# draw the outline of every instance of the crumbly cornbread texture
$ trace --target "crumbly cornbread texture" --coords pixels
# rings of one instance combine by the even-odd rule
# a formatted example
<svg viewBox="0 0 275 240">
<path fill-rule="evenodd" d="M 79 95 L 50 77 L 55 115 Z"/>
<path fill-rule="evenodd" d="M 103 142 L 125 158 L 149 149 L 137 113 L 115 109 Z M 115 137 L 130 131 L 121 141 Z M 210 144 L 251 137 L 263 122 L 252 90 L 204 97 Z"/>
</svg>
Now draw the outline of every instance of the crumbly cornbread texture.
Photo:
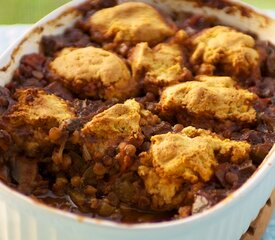
<svg viewBox="0 0 275 240">
<path fill-rule="evenodd" d="M 185 80 L 188 74 L 188 69 L 184 67 L 184 58 L 183 53 L 181 48 L 178 44 L 168 43 L 162 43 L 158 45 L 152 49 L 148 46 L 148 43 L 139 43 L 133 50 L 130 57 L 130 62 L 131 62 L 133 77 L 136 79 L 140 79 L 144 77 L 145 86 L 155 85 L 160 87 L 172 85 L 181 82 Z"/>
<path fill-rule="evenodd" d="M 164 113 L 174 112 L 181 109 L 186 110 L 188 114 L 199 117 L 216 118 L 214 119 L 223 120 L 227 119 L 245 122 L 254 122 L 256 119 L 256 112 L 252 104 L 256 97 L 256 95 L 248 91 L 249 90 L 237 89 L 234 85 L 234 80 L 228 77 L 219 77 L 199 76 L 193 81 L 182 83 L 168 87 L 162 93 L 159 105 Z"/>
<path fill-rule="evenodd" d="M 211 179 L 214 173 L 214 167 L 218 165 L 219 158 L 226 159 L 233 163 L 239 163 L 248 158 L 250 151 L 250 144 L 243 142 L 232 141 L 228 139 L 222 139 L 217 135 L 207 130 L 197 129 L 193 127 L 187 127 L 179 133 L 170 133 L 158 135 L 152 137 L 150 150 L 141 154 L 140 159 L 143 165 L 139 167 L 138 173 L 144 180 L 146 189 L 153 197 L 155 206 L 162 206 L 166 204 L 178 204 L 180 196 L 176 195 L 184 182 L 188 182 L 195 183 L 199 181 L 207 182 Z"/>
<path fill-rule="evenodd" d="M 229 27 L 221 26 L 216 26 L 202 31 L 196 35 L 190 40 L 193 50 L 191 57 L 191 63 L 200 66 L 200 65 L 204 68 L 210 67 L 215 67 L 219 66 L 226 73 L 235 76 L 250 76 L 255 70 L 255 68 L 259 67 L 259 55 L 255 48 L 255 40 L 251 36 L 237 31 Z"/>
<path fill-rule="evenodd" d="M 134 44 L 141 42 L 148 42 L 150 46 L 156 44 L 164 40 L 168 37 L 172 36 L 175 32 L 175 27 L 169 25 L 160 13 L 155 9 L 149 5 L 144 3 L 138 2 L 127 2 L 111 8 L 101 10 L 92 15 L 89 22 L 91 28 L 91 32 L 96 35 L 96 37 L 102 40 L 107 39 L 113 39 L 114 42 L 128 42 Z"/>
<path fill-rule="evenodd" d="M 133 100 L 128 100 L 123 104 L 117 104 L 101 113 L 97 115 L 89 122 L 85 125 L 81 131 L 83 141 L 87 148 L 90 154 L 95 158 L 99 158 L 103 157 L 107 149 L 111 146 L 117 146 L 121 141 L 134 143 L 139 142 L 143 139 L 143 137 L 140 126 L 141 113 L 141 109 L 140 104 Z"/>
<path fill-rule="evenodd" d="M 44 148 L 50 145 L 50 141 L 48 137 L 49 130 L 54 127 L 58 127 L 63 121 L 74 118 L 75 116 L 74 110 L 67 104 L 67 102 L 53 94 L 47 94 L 44 90 L 32 89 L 24 89 L 22 90 L 17 90 L 15 95 L 18 101 L 4 116 L 4 121 L 6 124 L 8 132 L 11 134 L 14 142 L 28 153 L 32 155 L 36 153 L 39 149 Z M 23 131 L 20 131 L 21 127 Z"/>
<path fill-rule="evenodd" d="M 133 97 L 137 94 L 138 90 L 136 82 L 132 78 L 129 70 L 123 60 L 115 54 L 101 49 L 90 46 L 85 48 L 67 48 L 61 51 L 55 59 L 49 65 L 51 71 L 59 77 L 59 81 L 76 93 L 86 97 L 110 99 L 119 99 L 119 100 Z"/>
</svg>

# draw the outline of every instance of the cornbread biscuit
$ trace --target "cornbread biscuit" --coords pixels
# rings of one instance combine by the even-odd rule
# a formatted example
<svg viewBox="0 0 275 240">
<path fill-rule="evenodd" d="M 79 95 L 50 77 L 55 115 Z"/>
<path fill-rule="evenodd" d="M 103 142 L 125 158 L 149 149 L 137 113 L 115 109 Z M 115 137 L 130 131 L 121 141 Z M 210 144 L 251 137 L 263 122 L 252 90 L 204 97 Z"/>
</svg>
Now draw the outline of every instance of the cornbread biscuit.
<svg viewBox="0 0 275 240">
<path fill-rule="evenodd" d="M 163 113 L 175 112 L 181 109 L 187 111 L 187 113 L 193 116 L 201 117 L 214 118 L 220 120 L 226 120 L 226 119 L 244 122 L 254 122 L 256 119 L 256 112 L 252 104 L 253 100 L 257 99 L 255 95 L 247 90 L 234 88 L 234 81 L 227 77 L 208 77 L 204 76 L 202 77 L 197 77 L 197 81 L 193 81 L 182 83 L 168 87 L 162 92 L 159 104 Z"/>
<path fill-rule="evenodd" d="M 219 158 L 227 159 L 233 163 L 239 163 L 248 158 L 250 151 L 250 144 L 243 142 L 232 141 L 228 139 L 222 139 L 217 135 L 207 130 L 197 129 L 193 127 L 187 127 L 179 133 L 168 133 L 151 137 L 151 145 L 149 152 L 145 152 L 140 155 L 140 160 L 143 165 L 139 167 L 138 172 L 144 181 L 146 189 L 153 197 L 158 206 L 165 204 L 169 205 L 178 202 L 177 193 L 183 183 L 186 182 L 195 183 L 199 181 L 207 182 L 211 179 L 214 173 L 214 167 L 218 165 Z"/>
<path fill-rule="evenodd" d="M 172 209 L 176 206 L 180 205 L 184 199 L 186 193 L 182 191 L 183 180 L 175 178 L 171 179 L 168 177 L 163 177 L 158 174 L 157 173 L 154 168 L 148 167 L 143 165 L 138 168 L 138 173 L 144 181 L 146 191 L 151 195 L 152 202 L 150 206 L 154 209 Z"/>
<path fill-rule="evenodd" d="M 133 50 L 130 57 L 130 61 L 132 68 L 133 77 L 136 79 L 140 79 L 144 77 L 145 86 L 149 87 L 153 85 L 161 87 L 166 86 L 172 85 L 183 81 L 188 77 L 189 70 L 184 67 L 184 58 L 183 53 L 181 47 L 177 44 L 166 43 L 162 43 L 158 45 L 152 49 L 148 46 L 148 43 L 139 43 Z"/>
<path fill-rule="evenodd" d="M 99 48 L 96 48 L 91 46 L 84 48 L 67 48 L 61 51 L 57 57 L 50 63 L 49 67 L 52 72 L 59 77 L 59 81 L 76 93 L 86 97 L 109 99 L 118 99 L 120 100 L 136 96 L 138 89 L 136 82 L 132 78 L 129 70 L 123 60 L 116 55 L 112 53 Z"/>
<path fill-rule="evenodd" d="M 148 42 L 149 45 L 153 45 L 158 43 L 166 39 L 167 37 L 171 37 L 175 32 L 175 27 L 169 25 L 161 14 L 155 9 L 149 5 L 144 3 L 138 2 L 128 2 L 114 7 L 101 10 L 92 15 L 89 21 L 90 26 L 92 34 L 99 40 L 113 39 L 114 43 L 128 42 L 134 44 L 141 42 Z"/>
<path fill-rule="evenodd" d="M 226 73 L 235 76 L 244 76 L 249 77 L 259 66 L 259 53 L 255 49 L 255 40 L 251 36 L 237 31 L 229 27 L 221 26 L 215 26 L 215 27 L 204 30 L 195 36 L 190 40 L 193 51 L 190 61 L 195 65 L 202 66 L 202 67 L 199 71 L 208 66 L 211 68 L 211 65 L 215 69 L 219 66 Z"/>
<path fill-rule="evenodd" d="M 28 89 L 24 90 L 17 90 L 15 95 L 18 101 L 3 117 L 5 125 L 8 131 L 11 135 L 16 145 L 30 155 L 38 154 L 41 149 L 46 150 L 51 144 L 48 135 L 50 129 L 54 127 L 58 127 L 62 122 L 75 117 L 74 111 L 67 102 L 53 94 L 48 94 L 42 90 L 34 89 Z"/>
<path fill-rule="evenodd" d="M 107 150 L 111 146 L 117 146 L 121 142 L 129 142 L 133 144 L 137 144 L 142 141 L 143 137 L 140 126 L 141 115 L 141 108 L 139 104 L 134 100 L 128 100 L 123 104 L 117 104 L 101 113 L 97 115 L 89 122 L 85 125 L 81 131 L 82 140 L 90 154 L 94 158 L 99 159 L 103 157 Z"/>
<path fill-rule="evenodd" d="M 221 86 L 219 87 L 233 88 L 237 86 L 237 82 L 232 78 L 228 76 L 211 76 L 203 75 L 199 75 L 194 78 L 195 81 L 207 83 L 207 86 L 217 86 L 215 87 Z"/>
</svg>

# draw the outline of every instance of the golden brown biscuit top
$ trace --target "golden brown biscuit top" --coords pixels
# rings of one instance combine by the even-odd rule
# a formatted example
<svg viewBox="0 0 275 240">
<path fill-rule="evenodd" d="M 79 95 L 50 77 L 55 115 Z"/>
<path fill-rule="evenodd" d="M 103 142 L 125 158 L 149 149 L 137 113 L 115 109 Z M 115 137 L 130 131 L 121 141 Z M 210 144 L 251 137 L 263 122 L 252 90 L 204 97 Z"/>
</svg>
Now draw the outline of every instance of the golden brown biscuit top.
<svg viewBox="0 0 275 240">
<path fill-rule="evenodd" d="M 85 125 L 81 131 L 82 137 L 83 135 L 83 140 L 91 154 L 99 158 L 103 156 L 105 152 L 108 147 L 118 144 L 123 141 L 127 142 L 130 141 L 138 141 L 143 138 L 141 131 L 140 124 L 140 120 L 141 118 L 140 113 L 141 109 L 139 104 L 134 100 L 128 100 L 123 104 L 117 104 L 101 113 L 97 115 L 89 122 Z"/>
<path fill-rule="evenodd" d="M 232 78 L 227 76 L 211 76 L 203 75 L 199 75 L 195 77 L 195 81 L 207 83 L 207 86 L 222 87 L 229 88 L 233 88 L 237 86 L 237 82 Z"/>
<path fill-rule="evenodd" d="M 233 163 L 239 163 L 246 159 L 248 160 L 251 147 L 250 144 L 244 141 L 235 141 L 228 139 L 224 139 L 219 136 L 215 133 L 212 132 L 208 130 L 201 129 L 197 129 L 193 127 L 186 127 L 180 132 L 183 134 L 189 137 L 190 138 L 195 139 L 199 137 L 203 139 L 211 145 L 212 145 L 213 149 L 216 147 L 217 150 L 220 151 L 220 157 L 226 158 L 227 159 Z M 218 155 L 216 151 L 216 156 Z"/>
<path fill-rule="evenodd" d="M 140 166 L 138 169 L 138 173 L 143 180 L 147 192 L 152 195 L 152 208 L 155 209 L 172 209 L 176 206 L 181 204 L 185 197 L 185 192 L 180 190 L 183 184 L 181 179 L 160 176 L 154 169 L 146 166 Z"/>
<path fill-rule="evenodd" d="M 101 49 L 90 46 L 85 48 L 67 48 L 61 51 L 57 57 L 50 63 L 50 70 L 58 76 L 61 82 L 75 92 L 87 97 L 100 97 L 106 99 L 124 99 L 135 96 L 137 92 L 137 88 L 136 83 L 132 80 L 130 72 L 123 60 L 115 54 Z"/>
<path fill-rule="evenodd" d="M 156 44 L 162 41 L 166 38 L 171 36 L 175 33 L 175 29 L 166 22 L 163 16 L 155 9 L 149 5 L 144 3 L 138 2 L 127 2 L 111 8 L 101 10 L 92 15 L 89 22 L 92 32 L 97 32 L 97 38 L 99 33 L 102 39 L 114 38 L 114 42 L 128 42 L 132 43 L 147 42 L 151 45 Z"/>
<path fill-rule="evenodd" d="M 149 153 L 142 154 L 141 157 L 145 159 L 145 161 L 151 161 L 154 169 L 161 176 L 168 177 L 171 179 L 175 179 L 179 178 L 186 181 L 195 182 L 200 179 L 204 181 L 209 181 L 214 172 L 214 168 L 218 163 L 217 155 L 228 158 L 232 162 L 239 162 L 249 157 L 250 145 L 245 142 L 238 142 L 227 139 L 223 140 L 215 134 L 209 131 L 200 129 L 196 129 L 192 127 L 187 127 L 179 133 L 170 133 L 153 136 L 151 139 L 151 145 Z"/>
<path fill-rule="evenodd" d="M 48 94 L 42 90 L 32 89 L 28 89 L 24 90 L 17 90 L 16 95 L 18 101 L 12 108 L 9 113 L 6 117 L 12 122 L 19 125 L 23 124 L 38 125 L 42 125 L 45 127 L 52 127 L 58 125 L 64 121 L 75 117 L 75 113 L 66 102 L 62 99 L 53 94 Z"/>
<path fill-rule="evenodd" d="M 259 56 L 258 52 L 254 49 L 255 45 L 255 40 L 250 36 L 243 33 L 237 31 L 229 27 L 221 26 L 216 26 L 209 29 L 204 30 L 195 36 L 191 40 L 191 44 L 194 50 L 190 60 L 194 64 L 206 64 L 215 66 L 217 65 L 221 66 L 224 71 L 228 74 L 238 76 L 242 75 L 249 76 L 259 64 Z"/>
<path fill-rule="evenodd" d="M 154 84 L 160 86 L 166 86 L 178 83 L 185 79 L 187 70 L 184 66 L 183 52 L 178 44 L 166 43 L 162 43 L 158 45 L 152 49 L 148 46 L 148 43 L 139 43 L 133 50 L 130 57 L 130 60 L 132 68 L 133 78 L 139 78 L 145 74 L 144 82 L 148 84 Z"/>
<path fill-rule="evenodd" d="M 3 117 L 6 130 L 11 134 L 14 144 L 21 149 L 28 156 L 35 157 L 33 156 L 41 157 L 43 153 L 49 151 L 53 145 L 48 137 L 49 131 L 52 127 L 57 127 L 65 121 L 76 117 L 74 111 L 68 103 L 54 94 L 47 94 L 44 90 L 32 89 L 20 89 L 16 91 L 15 96 L 18 102 L 13 105 L 10 110 L 7 111 Z"/>
<path fill-rule="evenodd" d="M 185 109 L 189 114 L 201 117 L 215 118 L 221 120 L 229 119 L 232 120 L 236 120 L 246 122 L 254 122 L 256 119 L 256 112 L 252 105 L 253 99 L 255 101 L 256 95 L 246 90 L 234 88 L 234 81 L 227 77 L 204 77 L 197 77 L 197 81 L 192 81 L 183 83 L 168 87 L 163 92 L 159 103 L 163 112 L 179 109 Z"/>
<path fill-rule="evenodd" d="M 197 129 L 193 127 L 187 127 L 179 133 L 168 133 L 151 137 L 151 145 L 149 151 L 140 155 L 141 165 L 138 169 L 138 173 L 143 180 L 145 185 L 146 191 L 152 195 L 152 206 L 155 208 L 170 208 L 174 206 L 178 206 L 185 198 L 185 193 L 182 188 L 184 182 L 196 183 L 201 181 L 206 182 L 210 180 L 214 174 L 214 169 L 218 164 L 219 158 L 227 159 L 234 163 L 241 162 L 249 157 L 250 149 L 250 144 L 243 142 L 238 142 L 227 139 L 222 139 L 217 135 L 207 130 Z"/>
</svg>

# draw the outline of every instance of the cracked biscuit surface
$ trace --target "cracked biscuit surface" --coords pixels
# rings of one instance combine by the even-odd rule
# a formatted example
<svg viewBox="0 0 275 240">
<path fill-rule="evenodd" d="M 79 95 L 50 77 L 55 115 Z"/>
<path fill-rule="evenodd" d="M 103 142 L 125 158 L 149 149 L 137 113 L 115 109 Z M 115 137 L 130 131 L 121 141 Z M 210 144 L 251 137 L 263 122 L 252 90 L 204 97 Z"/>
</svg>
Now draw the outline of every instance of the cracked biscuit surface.
<svg viewBox="0 0 275 240">
<path fill-rule="evenodd" d="M 256 95 L 248 91 L 249 90 L 238 89 L 234 87 L 234 81 L 228 77 L 220 77 L 198 76 L 195 81 L 187 82 L 168 87 L 162 93 L 159 105 L 164 113 L 174 112 L 180 109 L 186 110 L 188 114 L 200 117 L 214 118 L 220 120 L 227 120 L 225 119 L 247 122 L 254 122 L 256 119 L 256 112 L 252 104 L 256 97 Z"/>
<path fill-rule="evenodd" d="M 183 52 L 180 45 L 171 43 L 162 43 L 158 45 L 152 49 L 148 46 L 148 43 L 139 43 L 133 50 L 130 57 L 130 60 L 132 68 L 133 78 L 138 79 L 144 77 L 145 86 L 148 88 L 153 85 L 159 86 L 160 87 L 172 85 L 184 81 L 188 76 L 189 70 L 184 67 L 184 59 Z"/>
<path fill-rule="evenodd" d="M 190 40 L 193 51 L 190 59 L 192 64 L 199 66 L 199 72 L 203 71 L 203 69 L 216 69 L 216 67 L 220 67 L 226 74 L 243 77 L 244 76 L 248 77 L 258 69 L 259 65 L 259 54 L 255 48 L 255 40 L 251 36 L 237 31 L 229 27 L 221 26 L 215 26 L 215 27 L 204 30 L 196 35 Z"/>
<path fill-rule="evenodd" d="M 140 104 L 133 100 L 128 100 L 123 104 L 117 104 L 101 113 L 97 115 L 89 122 L 85 125 L 81 131 L 83 141 L 88 150 L 91 155 L 96 158 L 100 158 L 104 156 L 109 147 L 117 147 L 118 144 L 123 141 L 126 142 L 130 142 L 134 144 L 138 144 L 142 141 L 143 137 L 140 126 L 141 114 L 141 109 Z"/>
<path fill-rule="evenodd" d="M 47 94 L 45 91 L 36 89 L 28 89 L 24 90 L 17 90 L 16 94 L 15 94 L 18 101 L 4 116 L 4 121 L 8 131 L 12 136 L 14 141 L 20 149 L 24 150 L 30 155 L 38 153 L 39 149 L 43 149 L 49 147 L 51 144 L 48 135 L 50 129 L 54 127 L 58 127 L 62 122 L 75 117 L 74 111 L 67 102 L 53 94 Z"/>
<path fill-rule="evenodd" d="M 89 21 L 89 24 L 91 28 L 91 32 L 100 40 L 109 39 L 113 39 L 113 41 L 117 43 L 124 42 L 128 42 L 134 44 L 141 42 L 148 42 L 150 46 L 156 44 L 164 40 L 168 37 L 171 37 L 175 32 L 174 26 L 170 26 L 159 12 L 151 6 L 147 4 L 139 2 L 127 2 L 111 8 L 101 10 L 92 15 Z"/>
<path fill-rule="evenodd" d="M 232 141 L 228 139 L 222 139 L 217 135 L 207 130 L 197 129 L 193 127 L 188 127 L 177 133 L 168 133 L 151 137 L 151 145 L 149 152 L 145 152 L 140 155 L 141 162 L 143 165 L 139 167 L 138 173 L 143 178 L 146 189 L 153 197 L 154 201 L 157 206 L 161 206 L 167 204 L 178 204 L 179 198 L 184 197 L 176 195 L 184 182 L 188 182 L 195 183 L 199 181 L 208 182 L 214 174 L 214 169 L 218 164 L 219 158 L 227 159 L 233 163 L 241 162 L 249 158 L 250 148 L 250 144 L 243 142 Z"/>
<path fill-rule="evenodd" d="M 126 99 L 130 97 L 134 97 L 138 93 L 138 88 L 136 82 L 132 78 L 129 70 L 123 60 L 115 54 L 101 49 L 90 46 L 85 48 L 67 48 L 61 51 L 55 59 L 49 65 L 51 72 L 58 76 L 59 81 L 76 93 L 86 97 L 109 99 Z"/>
</svg>

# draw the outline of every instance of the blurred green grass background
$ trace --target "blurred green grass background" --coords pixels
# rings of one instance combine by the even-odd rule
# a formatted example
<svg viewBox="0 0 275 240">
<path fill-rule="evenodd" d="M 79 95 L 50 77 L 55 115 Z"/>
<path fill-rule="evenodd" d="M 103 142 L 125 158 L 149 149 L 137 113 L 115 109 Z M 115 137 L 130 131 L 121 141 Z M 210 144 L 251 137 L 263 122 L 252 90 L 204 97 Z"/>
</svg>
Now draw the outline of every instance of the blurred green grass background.
<svg viewBox="0 0 275 240">
<path fill-rule="evenodd" d="M 50 12 L 54 9 L 69 1 L 70 0 L 0 0 L 0 24 L 6 24 L 29 23 L 33 23 L 35 22 L 45 15 Z M 244 1 L 258 7 L 265 9 L 275 9 L 275 0 L 246 0 Z"/>
</svg>

